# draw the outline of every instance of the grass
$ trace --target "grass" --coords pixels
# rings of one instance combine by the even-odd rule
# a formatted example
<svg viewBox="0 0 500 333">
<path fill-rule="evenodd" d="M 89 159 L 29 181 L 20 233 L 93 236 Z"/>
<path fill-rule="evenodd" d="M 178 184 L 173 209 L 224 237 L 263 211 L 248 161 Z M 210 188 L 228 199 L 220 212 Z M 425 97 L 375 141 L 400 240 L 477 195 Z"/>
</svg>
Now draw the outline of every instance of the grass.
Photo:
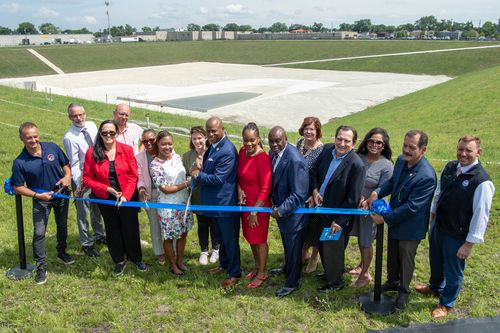
<svg viewBox="0 0 500 333">
<path fill-rule="evenodd" d="M 76 264 L 66 267 L 56 261 L 54 222 L 50 220 L 47 236 L 47 249 L 49 268 L 47 285 L 37 287 L 32 280 L 13 281 L 0 277 L 1 312 L 0 317 L 0 331 L 158 331 L 162 330 L 193 331 L 336 331 L 363 332 L 369 329 L 381 329 L 403 325 L 441 321 L 431 319 L 429 314 L 436 301 L 413 293 L 407 310 L 384 317 L 366 315 L 359 309 L 358 298 L 372 287 L 356 290 L 348 288 L 331 295 L 318 295 L 315 290 L 321 284 L 313 277 L 305 274 L 301 290 L 284 300 L 277 300 L 273 292 L 283 284 L 283 277 L 273 277 L 260 290 L 246 290 L 243 282 L 229 292 L 219 289 L 220 277 L 211 277 L 197 264 L 198 246 L 195 229 L 188 236 L 187 252 L 193 272 L 182 278 L 175 277 L 155 264 L 148 273 L 138 273 L 133 267 L 127 266 L 124 276 L 115 279 L 111 274 L 112 264 L 106 249 L 101 248 L 102 256 L 96 259 L 86 258 L 80 250 L 75 219 L 75 209 L 71 207 L 69 219 L 69 253 L 76 257 Z M 429 134 L 430 143 L 427 155 L 438 173 L 444 165 L 444 160 L 452 159 L 457 138 L 466 133 L 478 134 L 483 138 L 485 151 L 482 160 L 497 186 L 500 178 L 500 148 L 497 125 L 500 117 L 497 93 L 500 82 L 500 65 L 484 70 L 461 74 L 455 79 L 388 102 L 360 113 L 333 120 L 324 126 L 324 141 L 328 141 L 335 128 L 342 123 L 356 126 L 361 136 L 371 127 L 382 126 L 389 130 L 395 155 L 400 151 L 403 135 L 409 128 L 421 128 Z M 70 123 L 64 109 L 73 99 L 56 95 L 49 101 L 43 94 L 0 87 L 0 180 L 9 177 L 12 161 L 23 147 L 18 138 L 17 127 L 23 121 L 32 120 L 39 124 L 42 138 L 61 144 L 62 138 Z M 499 230 L 500 202 L 497 190 L 486 237 L 486 244 L 475 247 L 467 265 L 464 286 L 455 310 L 448 319 L 500 315 L 499 278 L 500 266 L 494 263 L 499 261 Z M 0 271 L 5 271 L 18 264 L 18 259 L 13 199 L 2 194 L 0 202 Z M 199 124 L 201 120 L 134 109 L 132 119 L 144 120 L 147 113 L 156 124 L 185 127 Z M 272 222 L 269 235 L 270 253 L 268 268 L 279 267 L 282 259 L 282 248 L 276 223 Z M 425 283 L 429 275 L 427 241 L 423 241 L 418 251 L 414 283 Z M 88 117 L 100 120 L 111 117 L 112 106 L 90 101 L 81 101 L 86 107 Z M 31 261 L 31 201 L 23 199 L 28 261 Z M 346 253 L 348 267 L 356 265 L 359 259 L 355 238 Z M 242 266 L 248 270 L 251 266 L 251 252 L 245 241 L 241 240 Z M 175 136 L 175 147 L 178 154 L 187 151 L 187 138 Z M 142 239 L 150 240 L 146 214 L 140 213 Z M 241 124 L 225 124 L 229 133 L 240 135 Z M 150 245 L 143 250 L 146 262 L 155 263 Z M 297 133 L 289 133 L 292 143 L 297 139 Z M 346 276 L 347 283 L 353 280 Z"/>
<path fill-rule="evenodd" d="M 5 48 L 0 48 L 0 60 L 0 78 L 15 77 L 19 77 L 54 74 L 54 71 L 38 59 L 24 48 Z"/>
<path fill-rule="evenodd" d="M 33 47 L 40 53 L 66 72 L 76 72 L 182 63 L 200 61 L 249 64 L 267 64 L 357 56 L 441 49 L 494 45 L 498 42 L 485 43 L 458 41 L 221 41 L 203 42 L 188 42 L 142 43 L 130 44 L 109 44 L 48 46 Z M 439 73 L 448 75 L 477 69 L 478 65 L 464 52 L 450 52 L 440 60 L 430 63 L 419 55 L 415 55 L 418 65 L 410 66 L 405 62 L 391 66 L 380 69 L 406 73 L 418 73 L 435 74 L 437 66 L 445 65 Z M 499 51 L 487 50 L 475 51 L 482 65 L 488 67 L 499 63 L 498 57 Z M 0 58 L 17 60 L 17 53 L 25 56 L 29 52 L 24 48 L 0 48 Z M 333 66 L 340 70 L 350 70 L 358 64 L 370 63 L 378 60 L 363 60 L 344 69 L 342 64 L 321 64 L 307 65 L 306 68 L 322 68 L 329 69 Z M 35 64 L 23 66 L 23 71 L 17 71 L 18 76 L 54 73 L 47 68 L 45 73 L 36 72 Z M 3 69 L 0 64 L 0 78 L 12 76 L 10 66 Z M 381 59 L 391 63 L 395 57 Z M 456 63 L 461 63 L 462 70 L 455 68 Z M 377 68 L 375 63 L 372 70 Z"/>
</svg>

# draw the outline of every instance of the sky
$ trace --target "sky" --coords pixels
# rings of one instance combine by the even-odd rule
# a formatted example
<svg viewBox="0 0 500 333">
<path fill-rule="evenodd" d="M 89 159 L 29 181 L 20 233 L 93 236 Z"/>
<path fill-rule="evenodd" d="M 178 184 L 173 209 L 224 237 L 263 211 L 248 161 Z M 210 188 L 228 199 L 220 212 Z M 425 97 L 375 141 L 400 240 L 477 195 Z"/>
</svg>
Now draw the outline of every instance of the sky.
<svg viewBox="0 0 500 333">
<path fill-rule="evenodd" d="M 283 22 L 288 25 L 295 24 L 311 25 L 317 21 L 329 28 L 337 28 L 340 23 L 351 23 L 360 19 L 369 18 L 373 24 L 397 25 L 407 23 L 413 23 L 421 17 L 431 15 L 439 19 L 447 19 L 459 22 L 473 21 L 474 27 L 489 20 L 497 24 L 500 17 L 498 0 L 377 0 L 342 1 L 326 0 L 252 0 L 248 1 L 234 0 L 218 0 L 214 1 L 198 0 L 179 1 L 131 0 L 109 0 L 109 13 L 111 26 L 129 24 L 139 30 L 144 26 L 166 28 L 185 28 L 190 22 L 202 26 L 209 23 L 213 23 L 223 26 L 228 23 L 247 24 L 255 28 L 271 26 L 275 22 Z M 94 32 L 107 27 L 106 7 L 104 1 L 90 0 L 46 0 L 42 1 L 18 0 L 0 0 L 0 26 L 16 29 L 19 23 L 27 21 L 33 23 L 37 28 L 41 23 L 50 22 L 62 29 L 75 29 L 85 27 Z"/>
</svg>

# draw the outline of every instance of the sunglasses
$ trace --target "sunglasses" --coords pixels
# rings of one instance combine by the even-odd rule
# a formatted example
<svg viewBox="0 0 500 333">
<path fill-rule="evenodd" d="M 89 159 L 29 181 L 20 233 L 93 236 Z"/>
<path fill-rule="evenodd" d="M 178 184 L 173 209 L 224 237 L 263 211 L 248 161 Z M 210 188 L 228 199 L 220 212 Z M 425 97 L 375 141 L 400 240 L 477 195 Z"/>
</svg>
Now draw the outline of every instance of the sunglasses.
<svg viewBox="0 0 500 333">
<path fill-rule="evenodd" d="M 368 138 L 367 143 L 373 145 L 382 146 L 386 144 L 382 141 L 379 141 L 371 139 L 369 139 Z"/>
<path fill-rule="evenodd" d="M 104 131 L 99 134 L 104 137 L 108 136 L 111 137 L 115 137 L 116 133 L 115 131 Z"/>
<path fill-rule="evenodd" d="M 155 141 L 156 140 L 152 138 L 150 139 L 140 141 L 144 144 L 149 144 L 147 143 L 152 144 L 155 142 Z"/>
</svg>

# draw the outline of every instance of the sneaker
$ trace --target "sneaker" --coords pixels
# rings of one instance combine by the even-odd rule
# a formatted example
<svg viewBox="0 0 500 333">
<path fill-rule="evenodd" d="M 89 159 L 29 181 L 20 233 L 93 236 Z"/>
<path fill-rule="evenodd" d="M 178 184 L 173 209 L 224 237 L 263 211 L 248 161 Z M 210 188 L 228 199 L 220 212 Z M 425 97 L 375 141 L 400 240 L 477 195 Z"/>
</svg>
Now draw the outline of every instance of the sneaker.
<svg viewBox="0 0 500 333">
<path fill-rule="evenodd" d="M 217 248 L 216 250 L 212 250 L 212 253 L 210 259 L 209 258 L 210 263 L 216 263 L 218 261 L 219 257 L 219 251 Z"/>
<path fill-rule="evenodd" d="M 83 246 L 82 249 L 85 254 L 90 257 L 97 257 L 101 255 L 92 247 L 94 246 Z"/>
<path fill-rule="evenodd" d="M 143 272 L 147 271 L 149 267 L 148 266 L 148 265 L 141 261 L 139 262 L 134 263 L 139 271 L 142 272 Z"/>
<path fill-rule="evenodd" d="M 201 252 L 200 255 L 199 259 L 199 263 L 202 265 L 207 265 L 208 263 L 208 252 Z"/>
<path fill-rule="evenodd" d="M 123 263 L 119 263 L 115 264 L 114 273 L 115 276 L 119 276 L 123 274 L 125 266 L 125 265 L 124 261 Z"/>
<path fill-rule="evenodd" d="M 70 265 L 74 263 L 75 262 L 74 258 L 69 255 L 69 254 L 64 251 L 62 252 L 61 252 L 56 256 L 66 265 Z"/>
<path fill-rule="evenodd" d="M 36 276 L 35 278 L 36 284 L 41 285 L 45 283 L 46 281 L 46 269 L 42 267 L 38 267 L 36 272 Z"/>
</svg>

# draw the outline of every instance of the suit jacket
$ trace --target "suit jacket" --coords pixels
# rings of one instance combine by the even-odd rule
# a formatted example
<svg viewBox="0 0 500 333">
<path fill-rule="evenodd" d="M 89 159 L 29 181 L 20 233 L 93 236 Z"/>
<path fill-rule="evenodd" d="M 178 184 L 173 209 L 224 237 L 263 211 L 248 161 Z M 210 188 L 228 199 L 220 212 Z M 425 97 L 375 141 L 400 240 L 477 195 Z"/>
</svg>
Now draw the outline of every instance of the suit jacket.
<svg viewBox="0 0 500 333">
<path fill-rule="evenodd" d="M 211 145 L 204 155 L 203 162 L 203 169 L 199 174 L 196 180 L 200 187 L 201 197 L 201 204 L 207 205 L 233 206 L 237 205 L 237 163 L 238 159 L 236 149 L 230 140 L 225 136 L 215 148 Z M 232 212 L 220 212 L 204 211 L 203 215 L 214 217 L 218 217 L 231 216 L 240 213 Z"/>
<path fill-rule="evenodd" d="M 123 196 L 129 201 L 131 200 L 135 190 L 138 179 L 137 165 L 132 147 L 128 145 L 116 142 L 115 167 L 116 172 Z M 93 146 L 87 150 L 85 160 L 83 174 L 83 180 L 84 186 L 90 188 L 93 194 L 99 198 L 106 199 L 110 196 L 106 191 L 109 186 L 109 160 L 106 155 L 102 163 L 96 162 L 92 156 Z"/>
<path fill-rule="evenodd" d="M 434 170 L 425 157 L 420 160 L 411 170 L 408 178 L 402 182 L 400 180 L 403 169 L 407 163 L 400 155 L 395 164 L 393 175 L 391 179 L 384 183 L 378 192 L 379 199 L 391 194 L 390 204 L 392 212 L 384 217 L 389 229 L 392 238 L 399 240 L 421 240 L 425 237 L 428 227 L 430 208 L 433 196 L 436 186 L 436 175 Z"/>
<path fill-rule="evenodd" d="M 293 211 L 297 208 L 305 207 L 305 202 L 307 199 L 309 192 L 308 168 L 306 163 L 302 156 L 298 151 L 295 146 L 288 144 L 273 174 L 271 196 L 273 205 L 277 207 L 278 211 L 281 216 L 277 221 L 281 233 L 288 233 L 297 232 L 303 229 L 308 221 L 305 218 L 305 214 L 294 214 Z M 272 161 L 274 154 L 271 150 L 269 154 Z"/>
<path fill-rule="evenodd" d="M 325 190 L 323 198 L 323 207 L 336 208 L 345 208 L 354 209 L 358 208 L 364 184 L 366 173 L 366 167 L 357 153 L 353 150 L 346 155 L 333 174 Z M 335 144 L 327 144 L 318 158 L 316 165 L 312 170 L 312 183 L 313 189 L 319 190 L 325 178 L 333 157 L 332 153 L 335 148 Z M 323 227 L 330 227 L 334 220 L 339 225 L 343 227 L 343 234 L 348 234 L 352 226 L 352 222 L 353 216 L 345 214 L 320 214 L 320 221 Z"/>
<path fill-rule="evenodd" d="M 151 178 L 150 173 L 150 167 L 147 160 L 147 153 L 145 150 L 140 152 L 136 155 L 137 166 L 138 168 L 138 176 L 137 189 L 144 187 L 148 196 L 151 196 L 152 190 Z"/>
</svg>

